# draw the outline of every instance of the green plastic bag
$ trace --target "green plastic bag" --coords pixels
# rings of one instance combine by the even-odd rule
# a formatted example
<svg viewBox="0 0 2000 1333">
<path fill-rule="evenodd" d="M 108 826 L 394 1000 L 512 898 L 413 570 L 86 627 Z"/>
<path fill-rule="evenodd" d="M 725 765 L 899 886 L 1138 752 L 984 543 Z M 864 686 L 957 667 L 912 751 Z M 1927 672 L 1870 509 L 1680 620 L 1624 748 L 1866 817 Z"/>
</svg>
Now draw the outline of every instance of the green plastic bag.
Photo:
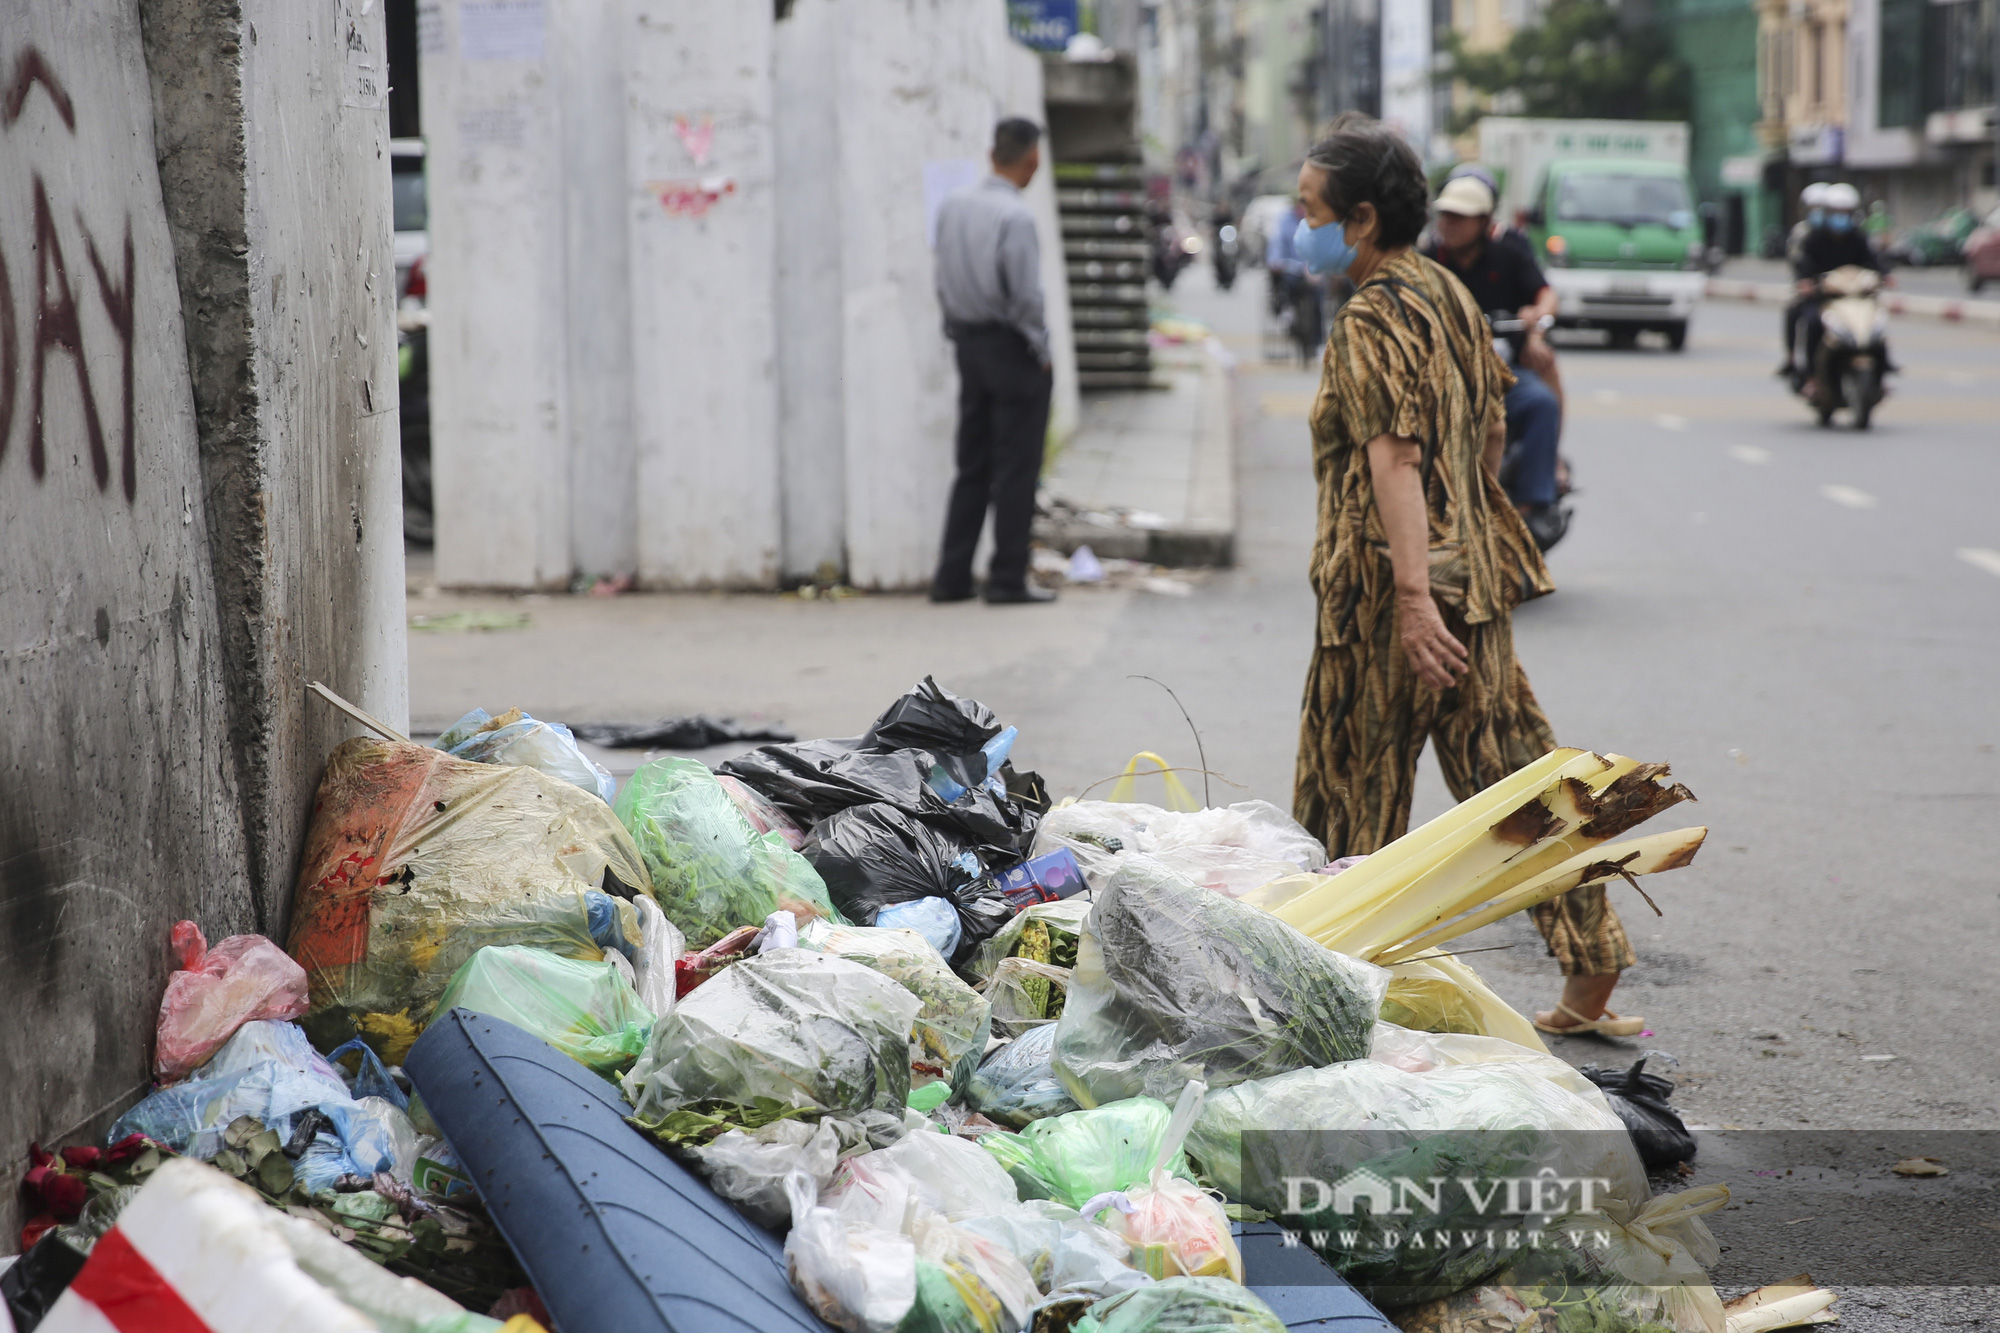
<svg viewBox="0 0 2000 1333">
<path fill-rule="evenodd" d="M 1074 1327 L 1074 1333 L 1285 1333 L 1286 1325 L 1256 1294 L 1231 1280 L 1215 1277 L 1173 1277 L 1128 1290 L 1094 1304 Z"/>
<path fill-rule="evenodd" d="M 684 933 L 689 950 L 700 950 L 742 925 L 761 926 L 772 911 L 792 910 L 800 926 L 817 917 L 847 924 L 832 905 L 819 873 L 777 833 L 757 835 L 713 773 L 697 760 L 671 757 L 642 765 L 617 795 L 616 814 L 633 839 L 652 878 L 655 894 L 669 918 Z"/>
<path fill-rule="evenodd" d="M 643 1051 L 655 1019 L 642 1005 L 634 988 L 613 963 L 572 960 L 541 949 L 521 946 L 488 946 L 473 954 L 451 978 L 434 1013 L 462 1007 L 509 1022 L 539 1037 L 601 1074 L 610 1074 L 626 1068 Z"/>
<path fill-rule="evenodd" d="M 1022 1197 L 1051 1199 L 1077 1209 L 1097 1195 L 1144 1185 L 1158 1159 L 1172 1114 L 1170 1106 L 1150 1098 L 1137 1098 L 1033 1121 L 1019 1135 L 992 1131 L 977 1140 L 1013 1177 Z M 1168 1163 L 1168 1171 L 1192 1180 L 1185 1154 L 1177 1150 Z"/>
</svg>

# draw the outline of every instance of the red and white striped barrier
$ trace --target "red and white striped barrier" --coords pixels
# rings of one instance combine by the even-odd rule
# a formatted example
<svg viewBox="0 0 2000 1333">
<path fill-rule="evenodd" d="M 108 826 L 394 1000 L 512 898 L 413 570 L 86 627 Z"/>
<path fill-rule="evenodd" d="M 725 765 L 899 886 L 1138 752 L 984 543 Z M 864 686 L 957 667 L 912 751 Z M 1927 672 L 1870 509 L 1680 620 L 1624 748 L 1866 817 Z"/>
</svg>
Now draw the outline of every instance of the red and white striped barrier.
<svg viewBox="0 0 2000 1333">
<path fill-rule="evenodd" d="M 271 1220 L 273 1213 L 252 1192 L 214 1170 L 184 1158 L 164 1163 L 95 1246 L 82 1269 L 39 1326 L 44 1333 L 371 1333 L 380 1327 L 300 1269 L 287 1242 Z"/>
<path fill-rule="evenodd" d="M 1878 297 L 1884 309 L 1891 314 L 1985 323 L 2000 326 L 2000 301 L 1966 300 L 1937 296 L 1884 291 Z M 1794 289 L 1788 284 L 1717 278 L 1710 278 L 1705 286 L 1708 299 L 1733 299 L 1782 305 L 1792 300 Z"/>
</svg>

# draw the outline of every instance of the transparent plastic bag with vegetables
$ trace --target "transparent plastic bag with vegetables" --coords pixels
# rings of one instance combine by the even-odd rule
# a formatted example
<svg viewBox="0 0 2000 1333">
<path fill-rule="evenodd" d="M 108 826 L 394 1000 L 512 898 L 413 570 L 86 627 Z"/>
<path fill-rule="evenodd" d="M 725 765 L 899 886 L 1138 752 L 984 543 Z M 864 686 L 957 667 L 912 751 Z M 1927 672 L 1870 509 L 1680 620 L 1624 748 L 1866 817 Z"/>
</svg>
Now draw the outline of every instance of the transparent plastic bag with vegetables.
<svg viewBox="0 0 2000 1333">
<path fill-rule="evenodd" d="M 1079 1109 L 1051 1066 L 1056 1025 L 1049 1022 L 1033 1029 L 989 1055 L 969 1079 L 964 1098 L 969 1108 L 1003 1125 L 1018 1129 L 1038 1119 L 1061 1115 Z"/>
<path fill-rule="evenodd" d="M 694 950 L 704 948 L 740 926 L 761 925 L 774 910 L 790 910 L 800 923 L 822 916 L 839 921 L 818 873 L 776 833 L 756 834 L 714 774 L 696 760 L 671 757 L 642 765 L 620 792 L 615 809 L 648 866 L 657 900 Z"/>
<path fill-rule="evenodd" d="M 817 947 L 827 955 L 846 958 L 874 969 L 903 986 L 923 1004 L 909 1037 L 913 1088 L 943 1079 L 961 1091 L 987 1048 L 991 1027 L 991 1005 L 957 977 L 929 942 L 913 930 L 837 926 L 819 937 Z"/>
<path fill-rule="evenodd" d="M 733 964 L 677 1004 L 673 1012 L 655 1025 L 648 1046 L 622 1082 L 636 1119 L 657 1134 L 676 1137 L 688 1122 L 672 1120 L 678 1114 L 738 1123 L 750 1112 L 761 1112 L 765 1121 L 787 1114 L 903 1110 L 909 1091 L 908 1042 L 922 1002 L 890 978 L 857 963 L 793 948 L 751 956 Z"/>
<path fill-rule="evenodd" d="M 1258 909 L 1196 886 L 1150 858 L 1128 857 L 1098 895 L 1080 936 L 1077 961 L 1056 1038 L 1054 1066 L 1077 1101 L 1085 1106 L 1141 1095 L 1170 1099 L 1192 1080 L 1214 1087 L 1365 1057 L 1388 977 L 1381 968 L 1333 952 Z"/>
</svg>

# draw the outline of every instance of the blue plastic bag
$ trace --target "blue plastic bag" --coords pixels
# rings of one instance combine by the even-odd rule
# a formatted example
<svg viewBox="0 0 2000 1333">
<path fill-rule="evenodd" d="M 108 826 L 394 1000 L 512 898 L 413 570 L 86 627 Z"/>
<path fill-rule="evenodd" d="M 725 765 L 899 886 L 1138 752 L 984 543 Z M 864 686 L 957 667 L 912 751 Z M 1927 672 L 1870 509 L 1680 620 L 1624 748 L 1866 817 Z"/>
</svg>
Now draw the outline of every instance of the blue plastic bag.
<svg viewBox="0 0 2000 1333">
<path fill-rule="evenodd" d="M 294 1024 L 263 1020 L 247 1023 L 186 1082 L 155 1092 L 126 1113 L 112 1126 L 108 1143 L 138 1131 L 171 1148 L 206 1161 L 222 1149 L 222 1132 L 237 1116 L 250 1115 L 288 1138 L 295 1113 L 331 1102 L 344 1103 L 352 1100 L 348 1087 L 331 1065 L 313 1050 L 303 1031 Z"/>
<path fill-rule="evenodd" d="M 957 909 L 951 901 L 941 897 L 925 897 L 885 907 L 879 911 L 873 924 L 878 928 L 904 928 L 914 930 L 934 946 L 943 958 L 952 958 L 962 936 L 962 926 Z"/>
<path fill-rule="evenodd" d="M 371 1097 L 381 1097 L 391 1102 L 400 1110 L 407 1113 L 409 1109 L 408 1097 L 388 1074 L 379 1057 L 362 1038 L 354 1038 L 330 1051 L 325 1059 L 339 1071 L 337 1063 L 350 1053 L 358 1053 L 360 1064 L 356 1074 L 348 1085 L 348 1095 L 355 1100 Z"/>
<path fill-rule="evenodd" d="M 616 794 L 616 782 L 608 771 L 583 755 L 568 727 L 561 724 L 540 721 L 516 709 L 501 715 L 505 724 L 485 730 L 495 719 L 482 708 L 475 709 L 454 723 L 436 742 L 435 747 L 459 758 L 475 762 L 529 767 L 599 795 L 608 805 Z"/>
</svg>

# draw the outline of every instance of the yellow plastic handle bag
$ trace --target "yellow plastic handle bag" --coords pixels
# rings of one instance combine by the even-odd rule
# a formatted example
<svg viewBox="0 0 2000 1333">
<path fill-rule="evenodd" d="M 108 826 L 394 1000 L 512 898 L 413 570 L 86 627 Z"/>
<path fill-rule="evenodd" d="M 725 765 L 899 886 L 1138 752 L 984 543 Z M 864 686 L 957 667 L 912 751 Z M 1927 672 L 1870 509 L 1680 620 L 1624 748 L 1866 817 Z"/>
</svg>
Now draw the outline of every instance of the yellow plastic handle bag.
<svg viewBox="0 0 2000 1333">
<path fill-rule="evenodd" d="M 1155 752 L 1139 752 L 1130 759 L 1122 775 L 1113 785 L 1108 800 L 1115 803 L 1134 803 L 1136 798 L 1134 794 L 1137 776 L 1162 775 L 1165 791 L 1165 808 L 1177 812 L 1197 812 L 1202 807 L 1166 760 Z M 1150 760 L 1155 767 L 1142 772 L 1139 767 L 1141 760 Z"/>
</svg>

